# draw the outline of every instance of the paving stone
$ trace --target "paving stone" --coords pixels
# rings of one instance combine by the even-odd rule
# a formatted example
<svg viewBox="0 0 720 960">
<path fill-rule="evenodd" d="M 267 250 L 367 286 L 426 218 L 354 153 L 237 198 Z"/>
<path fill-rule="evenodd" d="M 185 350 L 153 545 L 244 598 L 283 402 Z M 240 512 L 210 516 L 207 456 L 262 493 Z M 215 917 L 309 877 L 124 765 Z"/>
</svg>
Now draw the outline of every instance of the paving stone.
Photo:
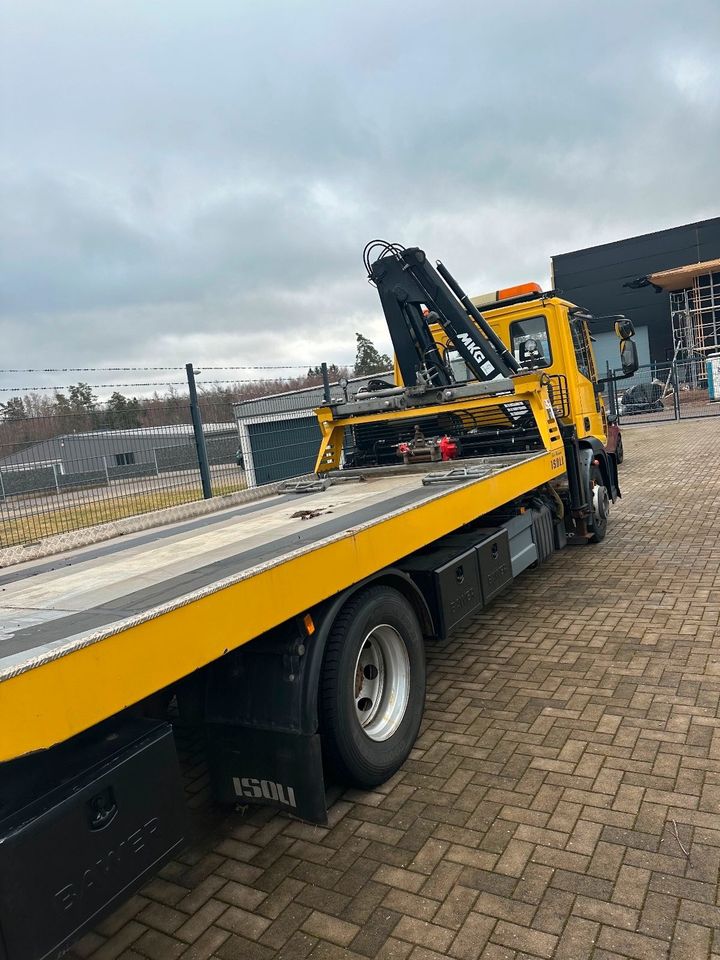
<svg viewBox="0 0 720 960">
<path fill-rule="evenodd" d="M 270 920 L 254 913 L 232 906 L 226 908 L 217 919 L 217 925 L 222 928 L 247 937 L 257 941 L 270 925 Z"/>
<path fill-rule="evenodd" d="M 520 877 L 534 849 L 534 844 L 526 841 L 512 839 L 493 868 L 496 872 L 516 877 Z"/>
<path fill-rule="evenodd" d="M 368 880 L 351 900 L 346 908 L 341 914 L 341 918 L 362 926 L 376 910 L 388 894 L 388 886 Z"/>
<path fill-rule="evenodd" d="M 650 871 L 624 864 L 618 872 L 612 894 L 613 902 L 622 903 L 629 907 L 634 907 L 638 909 L 642 907 L 650 880 Z"/>
<path fill-rule="evenodd" d="M 355 952 L 374 959 L 389 940 L 401 918 L 401 914 L 384 907 L 375 910 L 364 922 L 359 932 L 350 943 L 350 948 Z"/>
<path fill-rule="evenodd" d="M 377 869 L 373 876 L 375 880 L 391 887 L 415 893 L 417 893 L 426 881 L 425 877 L 409 870 L 402 868 L 398 868 L 386 865 L 381 865 Z"/>
<path fill-rule="evenodd" d="M 185 949 L 182 942 L 156 930 L 148 929 L 138 939 L 133 942 L 133 950 L 152 960 L 176 960 Z"/>
<path fill-rule="evenodd" d="M 294 901 L 288 904 L 262 935 L 261 939 L 263 943 L 278 949 L 282 948 L 296 933 L 310 914 L 312 910 Z"/>
<path fill-rule="evenodd" d="M 423 920 L 432 920 L 439 908 L 439 902 L 405 891 L 393 890 L 391 889 L 384 898 L 383 905 L 396 912 Z"/>
<path fill-rule="evenodd" d="M 497 924 L 492 934 L 493 941 L 516 951 L 520 950 L 530 953 L 534 956 L 546 958 L 552 958 L 557 944 L 557 937 L 531 928 L 501 920 Z"/>
<path fill-rule="evenodd" d="M 429 922 L 406 916 L 402 916 L 394 930 L 394 935 L 398 938 L 439 951 L 446 951 L 455 936 L 455 932 L 447 928 L 436 925 Z"/>
<path fill-rule="evenodd" d="M 191 945 L 181 954 L 181 960 L 207 960 L 217 954 L 218 950 L 232 935 L 227 931 L 214 927 L 210 927 Z"/>
<path fill-rule="evenodd" d="M 461 928 L 468 914 L 478 899 L 477 891 L 457 885 L 450 890 L 442 905 L 434 917 L 434 922 L 442 926 L 456 930 Z"/>
<path fill-rule="evenodd" d="M 115 960 L 143 934 L 147 928 L 133 920 L 131 920 L 122 924 L 118 930 L 112 935 L 92 954 L 93 960 Z"/>
<path fill-rule="evenodd" d="M 573 893 L 553 888 L 547 889 L 534 913 L 532 924 L 533 928 L 557 935 L 563 933 L 573 908 L 575 897 Z"/>
<path fill-rule="evenodd" d="M 633 960 L 657 960 L 667 957 L 669 949 L 669 944 L 658 939 L 608 926 L 603 926 L 598 937 L 598 947 L 608 949 Z"/>
<path fill-rule="evenodd" d="M 271 960 L 274 955 L 273 950 L 237 934 L 232 934 L 217 948 L 216 955 L 223 960 Z"/>
<path fill-rule="evenodd" d="M 194 912 L 190 918 L 186 920 L 184 924 L 175 930 L 175 936 L 179 939 L 191 943 L 198 939 L 213 923 L 227 912 L 227 904 L 215 899 L 210 899 L 200 908 Z"/>
<path fill-rule="evenodd" d="M 441 862 L 436 867 L 433 872 L 420 889 L 420 891 L 423 896 L 443 901 L 450 891 L 455 885 L 462 871 L 462 866 L 453 862 Z"/>
<path fill-rule="evenodd" d="M 347 947 L 360 931 L 359 926 L 318 911 L 314 909 L 301 928 L 306 932 L 320 939 L 329 941 L 344 947 Z"/>
<path fill-rule="evenodd" d="M 673 936 L 670 955 L 671 960 L 681 960 L 692 957 L 701 960 L 709 955 L 713 931 L 707 927 L 678 920 Z"/>
<path fill-rule="evenodd" d="M 77 957 L 82 958 L 90 957 L 106 942 L 106 938 L 95 931 L 90 931 L 73 945 L 73 952 Z"/>
<path fill-rule="evenodd" d="M 162 904 L 151 901 L 137 914 L 137 920 L 147 926 L 168 934 L 174 933 L 188 918 L 187 914 Z"/>
</svg>

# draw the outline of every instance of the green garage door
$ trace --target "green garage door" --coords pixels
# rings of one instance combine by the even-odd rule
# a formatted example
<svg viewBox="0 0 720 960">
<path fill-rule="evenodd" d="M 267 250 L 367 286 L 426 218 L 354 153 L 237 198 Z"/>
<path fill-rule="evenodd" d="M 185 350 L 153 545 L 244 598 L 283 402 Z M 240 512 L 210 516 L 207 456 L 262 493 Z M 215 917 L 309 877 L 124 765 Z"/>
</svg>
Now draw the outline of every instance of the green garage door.
<svg viewBox="0 0 720 960">
<path fill-rule="evenodd" d="M 299 476 L 313 472 L 321 440 L 320 430 L 315 414 L 305 417 L 279 421 L 248 424 L 247 428 L 254 466 L 256 483 L 260 485 Z"/>
</svg>

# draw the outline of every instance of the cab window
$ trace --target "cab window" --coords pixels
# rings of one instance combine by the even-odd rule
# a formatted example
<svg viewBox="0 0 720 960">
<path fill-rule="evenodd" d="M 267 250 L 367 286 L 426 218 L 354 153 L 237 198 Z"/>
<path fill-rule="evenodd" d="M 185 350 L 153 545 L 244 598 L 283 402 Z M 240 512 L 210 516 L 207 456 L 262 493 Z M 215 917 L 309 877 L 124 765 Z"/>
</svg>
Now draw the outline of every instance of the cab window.
<svg viewBox="0 0 720 960">
<path fill-rule="evenodd" d="M 570 324 L 575 355 L 578 368 L 581 374 L 587 378 L 592 380 L 594 370 L 589 347 L 589 339 L 585 323 L 577 318 L 573 318 Z"/>
<path fill-rule="evenodd" d="M 552 360 L 549 335 L 546 319 L 543 315 L 537 316 L 515 321 L 510 324 L 511 349 L 515 357 L 521 365 L 527 368 L 539 368 L 551 366 Z"/>
</svg>

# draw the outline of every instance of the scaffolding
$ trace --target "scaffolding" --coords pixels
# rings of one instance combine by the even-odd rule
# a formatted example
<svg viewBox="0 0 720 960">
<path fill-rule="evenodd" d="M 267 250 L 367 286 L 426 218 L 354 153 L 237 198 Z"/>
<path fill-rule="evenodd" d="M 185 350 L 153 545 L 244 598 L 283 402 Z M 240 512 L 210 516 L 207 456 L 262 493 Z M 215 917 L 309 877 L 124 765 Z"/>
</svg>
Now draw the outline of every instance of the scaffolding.
<svg viewBox="0 0 720 960">
<path fill-rule="evenodd" d="M 673 358 L 683 372 L 683 386 L 687 389 L 707 389 L 707 357 L 720 353 L 720 260 L 713 260 L 651 275 L 648 280 L 669 292 L 674 354 Z"/>
</svg>

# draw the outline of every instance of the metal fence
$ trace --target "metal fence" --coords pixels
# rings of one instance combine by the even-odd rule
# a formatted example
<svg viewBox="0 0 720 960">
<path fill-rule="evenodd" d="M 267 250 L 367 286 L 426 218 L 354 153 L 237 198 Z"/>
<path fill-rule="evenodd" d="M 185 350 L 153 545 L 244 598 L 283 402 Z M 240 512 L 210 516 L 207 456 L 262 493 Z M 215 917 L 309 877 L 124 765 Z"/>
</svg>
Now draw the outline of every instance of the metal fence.
<svg viewBox="0 0 720 960">
<path fill-rule="evenodd" d="M 120 405 L 100 402 L 72 409 L 57 402 L 62 393 L 43 403 L 32 390 L 5 403 L 0 424 L 0 548 L 31 544 L 53 535 L 226 494 L 312 472 L 320 443 L 320 432 L 314 410 L 323 404 L 325 392 L 319 367 L 311 368 L 303 376 L 262 380 L 205 382 L 197 384 L 190 366 L 186 390 Z M 350 381 L 353 393 L 368 378 Z M 50 411 L 39 415 L 36 406 Z"/>
<path fill-rule="evenodd" d="M 170 412 L 166 403 L 145 403 L 129 423 L 117 427 L 104 411 L 78 412 L 42 417 L 29 417 L 0 424 L 0 547 L 23 544 L 76 529 L 201 499 L 204 495 L 197 441 L 188 398 L 181 398 Z M 245 488 L 244 472 L 238 464 L 238 432 L 230 403 L 209 405 L 201 431 L 208 460 L 211 494 L 215 496 Z"/>
<path fill-rule="evenodd" d="M 624 379 L 620 370 L 610 371 L 608 383 L 608 406 L 625 424 L 670 421 L 720 415 L 720 403 L 712 398 L 707 369 L 704 376 L 698 376 L 698 365 L 689 361 L 675 361 L 662 364 L 658 363 L 640 367 L 632 378 Z"/>
</svg>

